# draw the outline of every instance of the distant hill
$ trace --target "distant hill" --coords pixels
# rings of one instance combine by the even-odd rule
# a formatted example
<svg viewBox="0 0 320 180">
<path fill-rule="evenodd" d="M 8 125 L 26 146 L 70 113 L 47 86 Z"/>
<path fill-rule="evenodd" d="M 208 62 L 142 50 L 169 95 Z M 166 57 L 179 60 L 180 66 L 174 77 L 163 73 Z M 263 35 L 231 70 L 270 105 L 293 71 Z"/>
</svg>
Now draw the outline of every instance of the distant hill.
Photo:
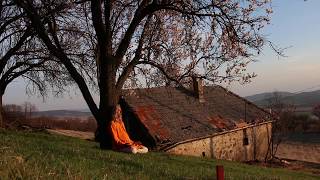
<svg viewBox="0 0 320 180">
<path fill-rule="evenodd" d="M 279 92 L 281 95 L 284 102 L 296 105 L 298 107 L 312 107 L 316 105 L 316 104 L 320 104 L 320 90 L 315 90 L 317 91 L 305 92 L 295 94 L 288 92 Z M 259 106 L 263 107 L 267 106 L 269 101 L 272 96 L 273 93 L 271 92 L 267 93 L 263 93 L 245 97 L 245 98 Z"/>
<path fill-rule="evenodd" d="M 304 92 L 296 94 L 288 92 L 277 92 L 283 97 L 283 101 L 287 103 L 294 104 L 299 108 L 307 108 L 309 109 L 317 104 L 320 104 L 320 90 L 316 90 L 318 91 Z M 91 112 L 87 109 L 83 109 L 79 110 L 58 110 L 42 111 L 34 112 L 33 115 L 35 117 L 43 116 L 50 117 L 88 117 L 92 116 Z M 273 97 L 273 92 L 267 92 L 244 97 L 248 100 L 256 104 L 261 107 L 264 107 L 268 105 L 269 99 Z"/>
<path fill-rule="evenodd" d="M 273 96 L 273 92 L 265 92 L 267 93 L 262 93 L 249 96 L 245 97 L 248 100 L 252 102 L 262 101 L 261 100 L 272 98 L 271 97 Z M 285 97 L 283 96 L 288 96 L 293 95 L 293 93 L 287 92 L 276 92 L 278 93 L 282 96 Z"/>
<path fill-rule="evenodd" d="M 45 116 L 46 117 L 87 117 L 92 116 L 91 112 L 80 111 L 70 110 L 51 110 L 47 111 L 42 111 L 34 112 L 33 115 L 35 117 Z"/>
</svg>

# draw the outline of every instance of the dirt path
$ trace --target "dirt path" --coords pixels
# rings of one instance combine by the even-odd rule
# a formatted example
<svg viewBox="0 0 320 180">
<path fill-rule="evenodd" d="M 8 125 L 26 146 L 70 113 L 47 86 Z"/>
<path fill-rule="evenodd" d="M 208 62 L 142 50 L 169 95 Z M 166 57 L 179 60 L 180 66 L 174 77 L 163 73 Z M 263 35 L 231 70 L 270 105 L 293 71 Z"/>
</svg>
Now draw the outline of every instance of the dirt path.
<svg viewBox="0 0 320 180">
<path fill-rule="evenodd" d="M 74 137 L 87 140 L 93 140 L 94 138 L 94 133 L 92 132 L 86 132 L 70 130 L 54 129 L 47 129 L 48 132 L 53 134 L 57 134 L 67 136 Z"/>
</svg>

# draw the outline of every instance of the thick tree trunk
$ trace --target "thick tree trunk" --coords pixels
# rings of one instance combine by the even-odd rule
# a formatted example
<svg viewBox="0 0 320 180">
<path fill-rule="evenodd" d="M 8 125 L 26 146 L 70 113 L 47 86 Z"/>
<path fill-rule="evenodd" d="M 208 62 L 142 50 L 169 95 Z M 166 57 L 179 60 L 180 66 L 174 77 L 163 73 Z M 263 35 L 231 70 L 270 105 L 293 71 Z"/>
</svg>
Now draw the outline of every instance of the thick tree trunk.
<svg viewBox="0 0 320 180">
<path fill-rule="evenodd" d="M 96 139 L 100 144 L 100 148 L 105 149 L 111 149 L 112 147 L 112 142 L 113 138 L 111 132 L 110 134 L 109 127 L 110 123 L 113 118 L 113 114 L 115 107 L 114 105 L 114 107 L 110 107 L 100 111 L 100 115 L 97 119 L 97 124 L 98 126 L 96 132 Z"/>
<path fill-rule="evenodd" d="M 116 74 L 115 61 L 114 57 L 106 56 L 104 53 L 101 57 L 100 61 L 99 84 L 100 100 L 98 117 L 96 117 L 97 123 L 98 125 L 96 133 L 96 138 L 100 143 L 100 147 L 103 149 L 112 149 L 112 135 L 110 132 L 110 123 L 113 119 L 115 110 L 118 103 L 119 97 L 119 91 L 116 87 Z"/>
<path fill-rule="evenodd" d="M 99 111 L 99 117 L 96 117 L 98 128 L 97 126 L 96 136 L 96 140 L 100 143 L 100 147 L 103 149 L 111 149 L 112 147 L 112 135 L 110 132 L 110 123 L 114 117 L 115 113 L 115 110 L 118 103 L 118 95 L 117 93 L 112 93 L 114 94 L 105 95 L 101 95 L 107 97 L 105 98 L 100 98 L 101 101 Z M 101 100 L 101 99 L 105 99 L 106 100 Z"/>
</svg>

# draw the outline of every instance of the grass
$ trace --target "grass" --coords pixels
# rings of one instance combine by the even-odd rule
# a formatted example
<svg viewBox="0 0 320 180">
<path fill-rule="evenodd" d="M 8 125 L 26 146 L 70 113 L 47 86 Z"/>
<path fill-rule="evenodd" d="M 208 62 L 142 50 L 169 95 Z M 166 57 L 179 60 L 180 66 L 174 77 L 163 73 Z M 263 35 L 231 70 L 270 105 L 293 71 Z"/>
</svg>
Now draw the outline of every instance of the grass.
<svg viewBox="0 0 320 180">
<path fill-rule="evenodd" d="M 257 167 L 234 162 L 193 157 L 168 155 L 164 153 L 152 153 L 135 155 L 103 150 L 99 149 L 96 143 L 78 139 L 56 135 L 52 135 L 41 132 L 19 132 L 0 130 L 0 179 L 215 179 L 215 165 L 224 165 L 226 179 L 319 179 L 320 177 L 315 175 L 300 172 L 296 172 L 282 169 Z"/>
</svg>

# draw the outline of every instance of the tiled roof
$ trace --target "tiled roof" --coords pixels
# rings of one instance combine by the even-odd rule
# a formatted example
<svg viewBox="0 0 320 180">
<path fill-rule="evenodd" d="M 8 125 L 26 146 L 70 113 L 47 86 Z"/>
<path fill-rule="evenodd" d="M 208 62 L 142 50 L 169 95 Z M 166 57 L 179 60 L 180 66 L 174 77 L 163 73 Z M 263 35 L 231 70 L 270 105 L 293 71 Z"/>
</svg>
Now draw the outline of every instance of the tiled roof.
<svg viewBox="0 0 320 180">
<path fill-rule="evenodd" d="M 220 132 L 231 130 L 251 124 L 259 123 L 268 120 L 269 114 L 250 102 L 228 91 L 220 86 L 206 86 L 204 89 L 204 94 L 205 102 L 200 103 L 198 99 L 190 92 L 180 88 L 164 87 L 145 89 L 137 89 L 125 91 L 124 100 L 139 120 L 146 128 L 155 141 L 157 146 L 161 146 L 161 144 L 173 144 L 178 142 L 210 135 Z"/>
</svg>

